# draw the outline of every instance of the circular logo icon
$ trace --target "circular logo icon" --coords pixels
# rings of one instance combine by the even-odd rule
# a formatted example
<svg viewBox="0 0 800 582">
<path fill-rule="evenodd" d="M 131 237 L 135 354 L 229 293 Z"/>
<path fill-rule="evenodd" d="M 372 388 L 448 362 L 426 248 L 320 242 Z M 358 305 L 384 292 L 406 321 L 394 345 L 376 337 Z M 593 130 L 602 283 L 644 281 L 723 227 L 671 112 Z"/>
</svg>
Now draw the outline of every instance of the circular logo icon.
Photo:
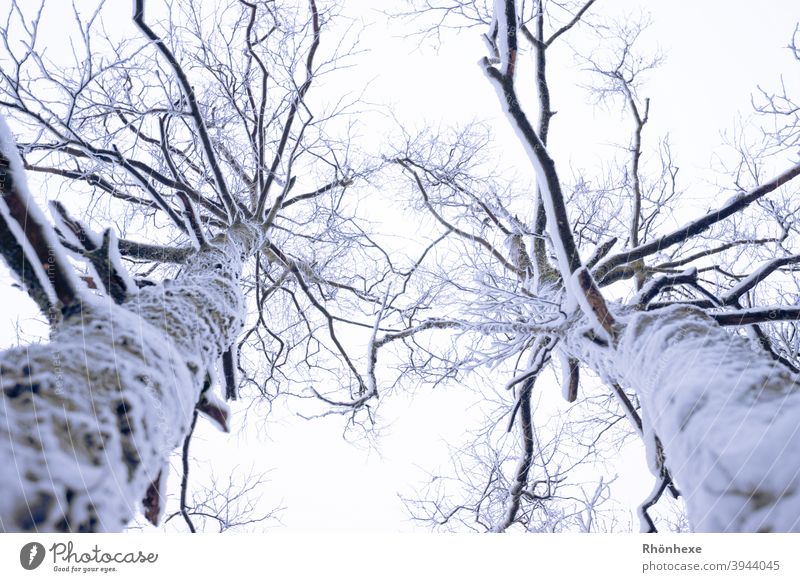
<svg viewBox="0 0 800 582">
<path fill-rule="evenodd" d="M 27 570 L 33 570 L 41 565 L 45 557 L 45 549 L 43 545 L 37 542 L 30 542 L 23 546 L 20 552 L 20 562 L 23 568 Z"/>
</svg>

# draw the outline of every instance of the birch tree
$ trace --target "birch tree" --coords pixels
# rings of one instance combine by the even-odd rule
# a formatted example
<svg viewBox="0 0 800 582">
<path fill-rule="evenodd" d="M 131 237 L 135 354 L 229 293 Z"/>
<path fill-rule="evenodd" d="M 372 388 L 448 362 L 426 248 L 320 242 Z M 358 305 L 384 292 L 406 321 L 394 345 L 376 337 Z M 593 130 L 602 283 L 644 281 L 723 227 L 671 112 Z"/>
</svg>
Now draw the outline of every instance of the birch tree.
<svg viewBox="0 0 800 582">
<path fill-rule="evenodd" d="M 449 310 L 442 318 L 415 317 L 405 332 L 379 338 L 381 346 L 400 339 L 418 352 L 435 330 L 448 329 L 464 350 L 441 364 L 452 372 L 506 362 L 517 371 L 498 381 L 513 397 L 505 406 L 520 438 L 515 470 L 485 457 L 484 482 L 472 485 L 469 500 L 431 511 L 434 521 L 464 511 L 486 530 L 503 531 L 519 523 L 528 530 L 546 526 L 548 517 L 531 520 L 531 507 L 541 503 L 542 468 L 536 457 L 536 420 L 530 397 L 543 370 L 553 366 L 563 374 L 563 398 L 579 407 L 598 398 L 585 374 L 598 377 L 617 404 L 593 417 L 599 434 L 611 415 L 624 415 L 645 443 L 654 491 L 638 508 L 643 531 L 657 530 L 648 511 L 667 489 L 685 502 L 691 527 L 697 531 L 800 531 L 798 432 L 795 419 L 798 404 L 796 333 L 796 233 L 793 219 L 800 166 L 790 155 L 797 136 L 797 106 L 790 94 L 763 90 L 753 98 L 759 112 L 778 118 L 768 135 L 770 161 L 784 165 L 774 176 L 764 176 L 765 156 L 743 151 L 728 198 L 673 229 L 665 221 L 681 198 L 681 182 L 669 140 L 659 139 L 654 154 L 645 148 L 649 121 L 654 113 L 642 79 L 661 59 L 642 55 L 638 45 L 645 24 L 636 21 L 613 26 L 603 19 L 602 2 L 429 1 L 410 13 L 441 39 L 447 27 L 481 29 L 489 51 L 481 67 L 536 176 L 534 188 L 527 191 L 491 176 L 473 161 L 484 147 L 480 140 L 450 139 L 447 157 L 437 157 L 411 140 L 399 146 L 392 160 L 418 193 L 421 210 L 434 216 L 443 235 L 457 240 L 458 308 L 449 299 L 456 291 L 446 291 Z M 578 56 L 591 79 L 592 97 L 623 107 L 631 135 L 623 162 L 615 162 L 604 176 L 577 171 L 572 177 L 547 145 L 557 107 L 551 101 L 550 85 L 557 74 L 548 67 L 552 47 L 575 35 L 596 35 L 599 49 Z M 535 85 L 538 102 L 522 98 L 521 85 Z M 498 482 L 507 482 L 505 495 L 491 494 Z M 798 58 L 796 41 L 788 49 Z"/>
<path fill-rule="evenodd" d="M 70 42 L 54 48 L 42 30 L 53 25 L 52 5 L 11 2 L 2 16 L 2 62 L 0 100 L 4 118 L 0 134 L 0 246 L 5 262 L 50 324 L 49 340 L 0 353 L 0 455 L 6 468 L 0 477 L 0 531 L 90 532 L 122 530 L 140 510 L 155 524 L 163 513 L 169 454 L 183 443 L 185 455 L 198 414 L 228 431 L 230 414 L 226 402 L 241 395 L 270 398 L 311 378 L 320 383 L 336 382 L 337 390 L 356 400 L 371 392 L 363 354 L 353 352 L 341 337 L 343 327 L 371 330 L 383 301 L 375 282 L 396 275 L 354 212 L 361 197 L 355 189 L 371 171 L 347 140 L 348 110 L 353 98 L 343 94 L 314 97 L 312 89 L 348 55 L 349 41 L 325 36 L 334 13 L 315 2 L 158 3 L 136 0 L 128 29 L 113 31 L 110 2 L 75 2 Z M 48 178 L 48 192 L 62 191 L 49 205 L 52 221 L 40 210 L 42 178 Z M 185 479 L 180 511 L 193 531 L 190 515 L 203 511 L 203 501 L 186 508 Z"/>
</svg>

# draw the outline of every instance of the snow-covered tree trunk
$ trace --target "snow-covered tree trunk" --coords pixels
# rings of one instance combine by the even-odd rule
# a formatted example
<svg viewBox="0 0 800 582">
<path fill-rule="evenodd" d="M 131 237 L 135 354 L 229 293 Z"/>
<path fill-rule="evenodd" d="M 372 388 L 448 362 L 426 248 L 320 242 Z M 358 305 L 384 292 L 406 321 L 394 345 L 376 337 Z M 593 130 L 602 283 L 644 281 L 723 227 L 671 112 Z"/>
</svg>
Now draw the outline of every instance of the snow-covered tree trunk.
<svg viewBox="0 0 800 582">
<path fill-rule="evenodd" d="M 674 306 L 650 312 L 636 312 L 621 318 L 625 325 L 614 347 L 601 347 L 576 332 L 568 341 L 578 356 L 611 382 L 618 382 L 639 395 L 644 413 L 644 430 L 652 466 L 656 457 L 653 435 L 657 435 L 663 446 L 665 460 L 687 504 L 688 516 L 695 531 L 778 532 L 800 531 L 800 515 L 797 508 L 800 489 L 800 437 L 800 394 L 794 374 L 743 337 L 731 335 L 700 309 L 688 306 Z"/>
<path fill-rule="evenodd" d="M 178 278 L 143 288 L 119 306 L 109 299 L 84 301 L 80 309 L 55 328 L 48 343 L 12 349 L 0 354 L 0 462 L 5 468 L 0 474 L 0 531 L 119 531 L 132 519 L 151 484 L 165 481 L 167 457 L 185 438 L 206 381 L 207 371 L 237 337 L 244 317 L 244 303 L 238 283 L 243 259 L 259 244 L 256 230 L 239 223 L 188 261 Z"/>
</svg>

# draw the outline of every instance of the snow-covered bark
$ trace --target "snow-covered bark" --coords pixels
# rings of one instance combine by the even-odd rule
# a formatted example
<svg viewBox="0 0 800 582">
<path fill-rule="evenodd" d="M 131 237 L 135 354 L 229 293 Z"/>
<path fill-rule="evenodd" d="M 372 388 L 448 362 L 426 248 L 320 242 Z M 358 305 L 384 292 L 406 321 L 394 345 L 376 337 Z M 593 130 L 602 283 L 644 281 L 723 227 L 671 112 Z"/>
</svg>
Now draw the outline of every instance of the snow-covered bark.
<svg viewBox="0 0 800 582">
<path fill-rule="evenodd" d="M 120 306 L 109 301 L 84 302 L 81 311 L 65 319 L 52 333 L 49 343 L 12 349 L 0 354 L 0 461 L 5 468 L 0 474 L 0 531 L 118 531 L 134 516 L 151 483 L 156 481 L 170 453 L 185 438 L 208 371 L 239 334 L 244 316 L 244 303 L 238 284 L 243 259 L 259 242 L 253 229 L 236 224 L 228 233 L 190 259 L 179 276 L 160 285 L 143 288 Z"/>
<path fill-rule="evenodd" d="M 687 306 L 675 306 L 650 312 L 636 312 L 622 319 L 625 326 L 614 348 L 604 348 L 577 334 L 567 340 L 569 347 L 609 381 L 616 381 L 638 393 L 650 428 L 660 438 L 668 466 L 686 501 L 689 519 L 695 531 L 800 532 L 800 424 L 800 393 L 797 389 L 797 377 L 743 337 L 730 335 L 702 310 Z"/>
</svg>

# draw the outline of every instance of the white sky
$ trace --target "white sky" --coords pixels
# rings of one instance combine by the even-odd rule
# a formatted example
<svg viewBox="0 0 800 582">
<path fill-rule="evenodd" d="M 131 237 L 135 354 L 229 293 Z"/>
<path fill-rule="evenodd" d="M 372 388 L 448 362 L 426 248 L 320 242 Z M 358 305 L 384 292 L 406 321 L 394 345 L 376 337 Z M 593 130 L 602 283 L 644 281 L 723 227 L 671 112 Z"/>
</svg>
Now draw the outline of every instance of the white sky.
<svg viewBox="0 0 800 582">
<path fill-rule="evenodd" d="M 263 497 L 263 506 L 285 505 L 282 520 L 289 530 L 392 531 L 413 529 L 397 496 L 424 485 L 425 472 L 448 466 L 446 441 L 457 441 L 466 427 L 464 408 L 470 401 L 457 386 L 432 393 L 421 387 L 413 397 L 397 397 L 382 408 L 385 425 L 376 451 L 347 444 L 341 439 L 342 419 L 334 416 L 310 424 L 279 410 L 264 426 L 250 413 L 247 434 L 219 435 L 206 425 L 199 428 L 192 451 L 210 459 L 195 475 L 207 470 L 225 476 L 228 467 L 237 465 L 247 472 L 252 465 L 257 472 L 273 469 Z M 750 115 L 750 96 L 758 84 L 767 89 L 777 87 L 781 73 L 797 87 L 800 70 L 785 48 L 800 16 L 797 0 L 766 0 L 759 4 L 736 0 L 673 0 L 667 1 L 599 0 L 592 12 L 619 15 L 647 8 L 654 18 L 648 37 L 665 52 L 665 65 L 651 73 L 642 95 L 651 97 L 651 116 L 645 131 L 645 148 L 654 146 L 656 137 L 669 132 L 684 186 L 693 185 L 688 194 L 700 206 L 713 205 L 714 190 L 702 181 L 713 180 L 714 155 L 722 152 L 720 131 L 731 130 L 738 115 Z M 500 113 L 495 93 L 477 64 L 485 51 L 476 28 L 447 39 L 436 53 L 428 42 L 418 48 L 418 39 L 400 37 L 407 29 L 399 21 L 387 25 L 386 18 L 372 8 L 378 3 L 362 0 L 346 0 L 346 12 L 368 24 L 361 43 L 369 52 L 356 58 L 357 66 L 327 80 L 331 87 L 358 87 L 371 80 L 366 96 L 369 101 L 390 103 L 396 117 L 410 124 L 457 124 L 476 118 L 491 122 L 501 143 L 507 144 L 507 163 L 518 163 L 520 177 L 531 176 L 521 149 Z M 549 73 L 554 85 L 553 108 L 558 111 L 551 128 L 551 145 L 561 172 L 571 164 L 589 166 L 610 151 L 609 142 L 626 142 L 629 122 L 618 110 L 600 110 L 588 104 L 585 91 L 570 86 L 575 80 L 571 73 L 561 73 L 560 63 L 571 64 L 571 51 L 563 44 L 551 58 Z M 0 285 L 0 344 L 11 345 L 19 325 L 25 337 L 41 335 L 43 328 L 31 322 L 36 313 L 24 295 L 11 289 L 7 280 Z M 620 468 L 619 493 L 633 491 L 643 497 L 652 484 L 642 480 L 642 465 L 636 463 L 637 451 L 632 451 Z M 404 2 L 380 2 L 387 9 L 402 7 Z M 377 142 L 384 128 L 374 127 Z M 127 19 L 128 2 L 119 18 Z M 528 110 L 535 111 L 535 102 L 530 100 Z"/>
</svg>

